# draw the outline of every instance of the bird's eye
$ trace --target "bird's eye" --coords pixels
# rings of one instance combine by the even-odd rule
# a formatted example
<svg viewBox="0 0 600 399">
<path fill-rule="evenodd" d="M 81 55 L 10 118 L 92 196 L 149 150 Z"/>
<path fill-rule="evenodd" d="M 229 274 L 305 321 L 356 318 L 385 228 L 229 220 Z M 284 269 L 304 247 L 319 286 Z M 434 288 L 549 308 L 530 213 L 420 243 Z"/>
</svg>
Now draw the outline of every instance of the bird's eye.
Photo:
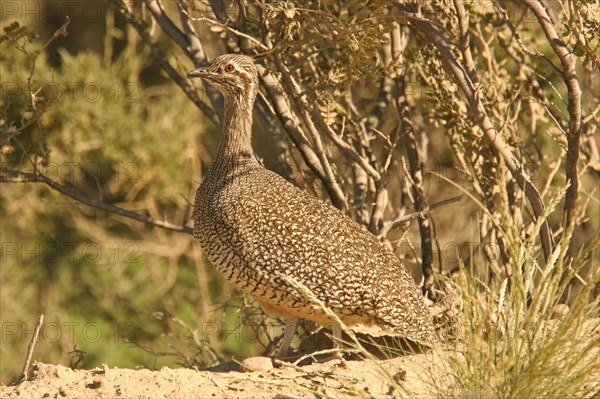
<svg viewBox="0 0 600 399">
<path fill-rule="evenodd" d="M 228 72 L 233 72 L 234 70 L 234 66 L 231 64 L 227 64 L 225 67 L 225 71 Z"/>
</svg>

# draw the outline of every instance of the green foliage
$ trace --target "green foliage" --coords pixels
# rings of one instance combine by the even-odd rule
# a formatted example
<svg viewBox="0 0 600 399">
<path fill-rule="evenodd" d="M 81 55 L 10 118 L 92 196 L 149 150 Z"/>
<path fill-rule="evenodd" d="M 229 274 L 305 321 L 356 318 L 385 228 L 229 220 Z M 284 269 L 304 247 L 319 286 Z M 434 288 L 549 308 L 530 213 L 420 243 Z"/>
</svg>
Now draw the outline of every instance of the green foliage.
<svg viewBox="0 0 600 399">
<path fill-rule="evenodd" d="M 175 364 L 180 356 L 165 357 L 143 351 L 138 345 L 160 347 L 165 325 L 151 316 L 153 311 L 168 309 L 191 325 L 220 320 L 219 312 L 212 311 L 230 292 L 211 267 L 203 271 L 205 286 L 214 285 L 212 292 L 198 292 L 199 272 L 205 268 L 201 254 L 190 249 L 191 237 L 149 229 L 142 224 L 127 221 L 76 203 L 42 185 L 3 184 L 0 192 L 2 223 L 1 312 L 4 329 L 0 357 L 0 375 L 5 384 L 14 379 L 20 369 L 37 315 L 45 312 L 46 318 L 34 359 L 69 364 L 74 346 L 86 353 L 81 367 L 94 367 L 105 363 L 120 366 Z M 91 53 L 70 54 L 60 49 L 60 66 L 54 67 L 48 63 L 44 52 L 38 53 L 39 43 L 24 44 L 22 50 L 3 42 L 0 69 L 3 84 L 2 125 L 2 166 L 32 171 L 31 159 L 45 175 L 88 196 L 154 216 L 182 222 L 188 217 L 195 188 L 200 179 L 197 157 L 202 148 L 198 141 L 206 123 L 180 89 L 158 77 L 152 84 L 143 78 L 153 64 L 148 51 L 140 49 L 134 35 L 129 32 L 132 42 L 108 65 L 102 55 Z M 35 107 L 31 104 L 30 87 L 35 89 Z M 35 69 L 29 79 L 34 59 Z"/>
</svg>

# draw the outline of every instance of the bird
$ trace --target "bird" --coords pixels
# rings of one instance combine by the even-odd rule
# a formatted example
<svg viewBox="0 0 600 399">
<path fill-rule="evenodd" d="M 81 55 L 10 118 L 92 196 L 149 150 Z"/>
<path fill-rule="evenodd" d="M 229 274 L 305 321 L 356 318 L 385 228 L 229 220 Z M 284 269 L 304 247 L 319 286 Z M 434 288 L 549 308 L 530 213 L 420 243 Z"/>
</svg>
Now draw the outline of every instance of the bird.
<svg viewBox="0 0 600 399">
<path fill-rule="evenodd" d="M 304 191 L 261 165 L 254 153 L 251 142 L 252 132 L 253 106 L 259 90 L 258 72 L 253 57 L 239 54 L 225 54 L 217 57 L 208 66 L 194 69 L 187 74 L 188 78 L 201 78 L 223 95 L 224 103 L 220 143 L 212 164 L 197 190 L 193 212 L 194 226 L 193 233 L 207 258 L 234 287 L 254 297 L 267 313 L 282 318 L 285 328 L 277 357 L 288 353 L 299 320 L 304 319 L 332 329 L 334 337 L 340 335 L 341 323 L 354 332 L 367 334 L 374 337 L 385 336 L 400 337 L 430 347 L 439 342 L 431 317 L 414 280 L 395 254 L 365 228 L 330 204 Z"/>
</svg>

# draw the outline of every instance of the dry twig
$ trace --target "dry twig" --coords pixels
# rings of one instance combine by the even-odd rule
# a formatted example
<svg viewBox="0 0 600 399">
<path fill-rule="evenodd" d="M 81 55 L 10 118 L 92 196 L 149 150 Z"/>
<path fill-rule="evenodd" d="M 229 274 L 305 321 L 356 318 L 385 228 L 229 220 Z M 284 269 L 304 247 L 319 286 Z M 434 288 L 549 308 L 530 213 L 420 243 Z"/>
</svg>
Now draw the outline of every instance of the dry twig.
<svg viewBox="0 0 600 399">
<path fill-rule="evenodd" d="M 44 318 L 44 314 L 40 314 L 35 326 L 34 330 L 33 335 L 29 344 L 24 365 L 21 373 L 18 379 L 19 383 L 27 381 L 28 377 L 28 373 L 32 358 L 33 353 L 39 334 Z"/>
<path fill-rule="evenodd" d="M 73 188 L 67 187 L 39 173 L 22 172 L 18 171 L 3 169 L 0 175 L 0 183 L 41 183 L 45 184 L 54 190 L 75 200 L 80 203 L 141 222 L 168 230 L 190 234 L 194 231 L 191 227 L 181 225 L 177 225 L 169 222 L 156 220 L 151 217 L 147 216 L 106 203 L 86 197 Z"/>
</svg>

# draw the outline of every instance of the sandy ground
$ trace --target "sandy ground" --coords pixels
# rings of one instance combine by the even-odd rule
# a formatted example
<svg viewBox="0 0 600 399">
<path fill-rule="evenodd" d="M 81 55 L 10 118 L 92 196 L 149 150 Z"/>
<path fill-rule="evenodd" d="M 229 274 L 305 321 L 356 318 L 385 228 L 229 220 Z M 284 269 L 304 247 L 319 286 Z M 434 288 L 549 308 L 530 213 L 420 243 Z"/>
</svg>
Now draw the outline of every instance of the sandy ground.
<svg viewBox="0 0 600 399">
<path fill-rule="evenodd" d="M 209 372 L 182 368 L 176 369 L 164 368 L 160 370 L 114 368 L 107 366 L 92 370 L 74 370 L 64 366 L 39 363 L 33 363 L 29 380 L 14 386 L 0 385 L 0 398 L 211 398 L 249 398 L 264 397 L 282 399 L 286 398 L 325 397 L 369 397 L 373 398 L 404 397 L 443 397 L 450 385 L 447 359 L 451 353 L 438 349 L 419 354 L 405 355 L 386 360 L 334 360 L 302 366 L 277 361 L 275 365 L 270 357 L 254 357 L 246 359 L 240 364 L 230 362 L 214 367 Z M 573 337 L 577 341 L 585 339 L 597 340 L 600 333 L 600 318 L 586 321 L 580 337 Z M 582 360 L 588 358 L 600 361 L 600 347 L 593 347 Z M 595 387 L 600 378 L 600 366 L 589 380 Z M 304 353 L 314 353 L 325 342 L 311 341 L 318 346 Z"/>
<path fill-rule="evenodd" d="M 113 398 L 117 397 L 138 398 L 195 398 L 204 397 L 247 398 L 264 397 L 277 398 L 332 397 L 364 396 L 369 397 L 395 397 L 410 393 L 418 397 L 433 396 L 427 386 L 425 369 L 436 361 L 436 354 L 418 354 L 382 361 L 343 361 L 337 360 L 300 367 L 294 366 L 273 366 L 270 358 L 260 357 L 245 359 L 245 365 L 258 371 L 237 371 L 219 372 L 188 369 L 136 370 L 105 367 L 93 370 L 73 370 L 65 366 L 33 363 L 31 379 L 16 386 L 0 386 L 0 398 Z M 408 392 L 401 392 L 400 383 Z"/>
</svg>

